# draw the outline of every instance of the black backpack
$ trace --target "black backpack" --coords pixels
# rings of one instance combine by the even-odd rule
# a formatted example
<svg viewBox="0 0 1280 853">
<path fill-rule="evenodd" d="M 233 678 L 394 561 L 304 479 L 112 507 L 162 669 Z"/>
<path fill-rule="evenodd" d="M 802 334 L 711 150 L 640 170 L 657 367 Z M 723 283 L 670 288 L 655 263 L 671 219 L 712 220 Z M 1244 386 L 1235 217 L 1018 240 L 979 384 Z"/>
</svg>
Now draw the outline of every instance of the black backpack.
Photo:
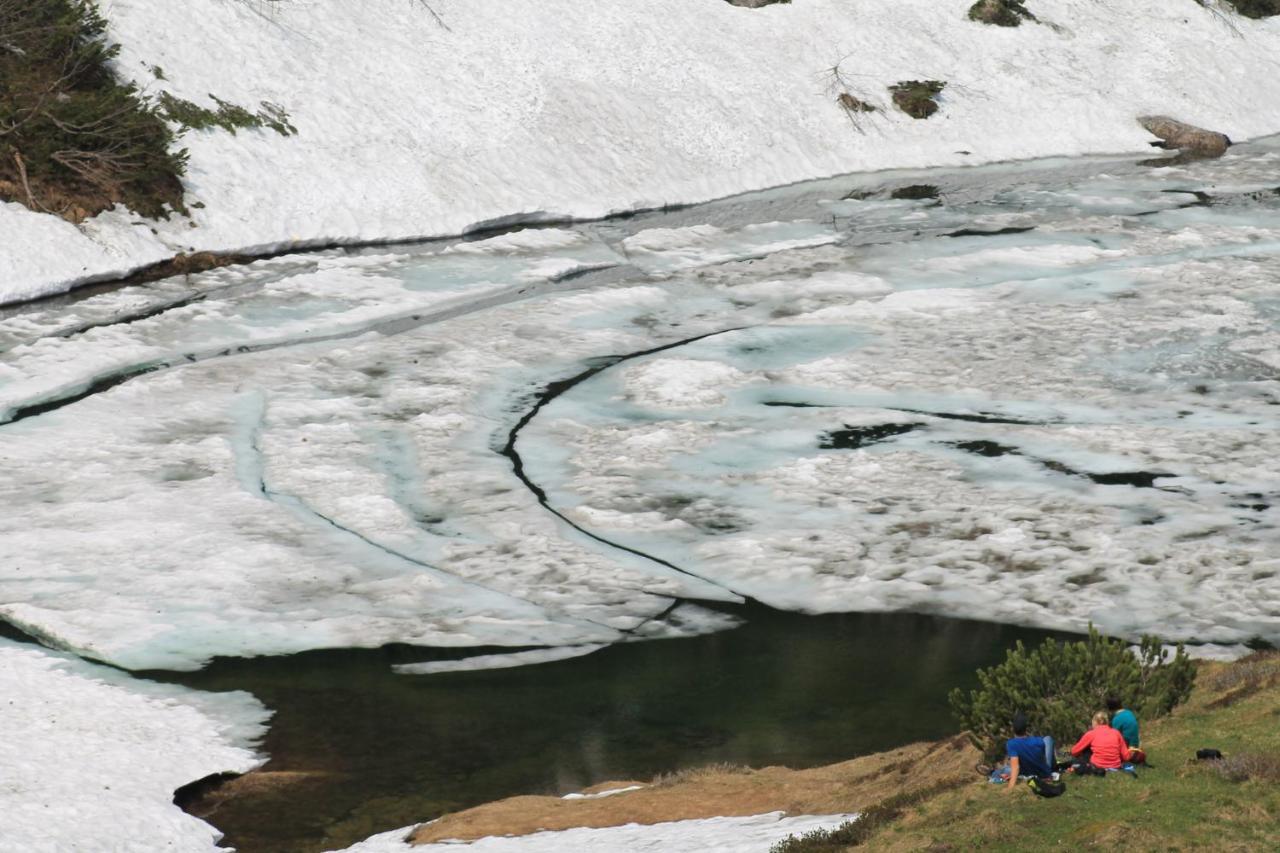
<svg viewBox="0 0 1280 853">
<path fill-rule="evenodd" d="M 1028 780 L 1028 785 L 1034 793 L 1041 797 L 1052 798 L 1062 795 L 1066 790 L 1066 784 L 1061 781 L 1056 781 L 1050 778 L 1038 778 L 1034 777 Z"/>
</svg>

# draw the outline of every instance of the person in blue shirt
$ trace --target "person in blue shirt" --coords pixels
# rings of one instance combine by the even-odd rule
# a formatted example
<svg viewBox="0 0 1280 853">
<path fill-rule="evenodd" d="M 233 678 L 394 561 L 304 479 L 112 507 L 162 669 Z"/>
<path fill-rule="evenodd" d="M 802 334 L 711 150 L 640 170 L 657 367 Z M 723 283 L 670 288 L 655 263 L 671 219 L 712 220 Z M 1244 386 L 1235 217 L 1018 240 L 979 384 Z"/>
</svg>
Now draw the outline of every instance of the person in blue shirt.
<svg viewBox="0 0 1280 853">
<path fill-rule="evenodd" d="M 1010 793 L 1018 783 L 1019 777 L 1028 777 L 1047 778 L 1052 776 L 1054 763 L 1054 749 L 1053 738 L 1046 736 L 1027 736 L 1028 722 L 1026 716 L 1020 712 L 1013 717 L 1012 724 L 1014 737 L 1006 742 L 1006 754 L 1009 760 L 1009 780 L 1004 793 Z"/>
<path fill-rule="evenodd" d="M 1124 707 L 1119 697 L 1113 694 L 1107 697 L 1106 701 L 1107 709 L 1111 716 L 1111 726 L 1119 731 L 1123 736 L 1127 746 L 1132 750 L 1138 750 L 1138 756 L 1135 760 L 1136 764 L 1145 760 L 1145 755 L 1140 749 L 1139 724 L 1136 716 L 1133 711 Z"/>
</svg>

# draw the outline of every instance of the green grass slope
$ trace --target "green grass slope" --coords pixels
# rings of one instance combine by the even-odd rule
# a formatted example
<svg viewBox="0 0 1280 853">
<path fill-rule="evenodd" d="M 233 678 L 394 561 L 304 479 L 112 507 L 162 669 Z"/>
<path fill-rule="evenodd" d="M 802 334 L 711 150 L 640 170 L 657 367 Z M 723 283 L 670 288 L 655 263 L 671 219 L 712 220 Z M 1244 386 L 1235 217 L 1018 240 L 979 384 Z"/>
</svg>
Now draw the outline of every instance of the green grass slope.
<svg viewBox="0 0 1280 853">
<path fill-rule="evenodd" d="M 859 849 L 955 851 L 976 849 L 1018 851 L 1075 848 L 1169 851 L 1196 850 L 1249 851 L 1280 850 L 1280 652 L 1261 652 L 1234 664 L 1203 664 L 1191 699 L 1168 717 L 1143 725 L 1143 743 L 1153 767 L 1141 770 L 1137 779 L 1117 773 L 1104 778 L 1068 778 L 1068 793 L 1056 799 L 1041 799 L 1022 786 L 1006 796 L 1001 787 L 980 781 L 929 799 L 870 837 Z M 1223 762 L 1195 761 L 1197 748 L 1218 748 L 1226 756 Z"/>
</svg>

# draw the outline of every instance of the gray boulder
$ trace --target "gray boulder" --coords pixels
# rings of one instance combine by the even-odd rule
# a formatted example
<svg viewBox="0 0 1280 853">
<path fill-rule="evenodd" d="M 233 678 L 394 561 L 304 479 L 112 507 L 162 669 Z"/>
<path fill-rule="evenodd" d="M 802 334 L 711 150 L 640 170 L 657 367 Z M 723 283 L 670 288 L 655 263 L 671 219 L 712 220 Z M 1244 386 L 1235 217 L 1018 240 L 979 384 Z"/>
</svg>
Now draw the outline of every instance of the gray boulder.
<svg viewBox="0 0 1280 853">
<path fill-rule="evenodd" d="M 1167 149 L 1175 149 L 1207 156 L 1221 156 L 1232 143 L 1226 135 L 1194 126 L 1169 117 L 1156 115 L 1139 117 L 1138 121 L 1147 130 L 1160 139 L 1162 143 L 1153 143 Z"/>
</svg>

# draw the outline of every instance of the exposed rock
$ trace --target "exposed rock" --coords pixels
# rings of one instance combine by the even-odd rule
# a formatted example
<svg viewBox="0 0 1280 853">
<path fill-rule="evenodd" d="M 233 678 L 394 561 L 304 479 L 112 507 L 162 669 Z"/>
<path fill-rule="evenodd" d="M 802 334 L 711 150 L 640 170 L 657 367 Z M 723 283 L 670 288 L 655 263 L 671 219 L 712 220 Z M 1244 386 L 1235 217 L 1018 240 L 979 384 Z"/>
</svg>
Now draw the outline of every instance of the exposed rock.
<svg viewBox="0 0 1280 853">
<path fill-rule="evenodd" d="M 1224 134 L 1208 130 L 1184 123 L 1167 116 L 1139 116 L 1138 121 L 1148 131 L 1163 141 L 1152 145 L 1169 149 L 1175 149 L 1207 156 L 1219 156 L 1232 144 L 1231 140 Z"/>
<path fill-rule="evenodd" d="M 725 0 L 732 5 L 750 8 L 757 8 L 778 3 L 790 3 L 792 0 Z"/>
</svg>

